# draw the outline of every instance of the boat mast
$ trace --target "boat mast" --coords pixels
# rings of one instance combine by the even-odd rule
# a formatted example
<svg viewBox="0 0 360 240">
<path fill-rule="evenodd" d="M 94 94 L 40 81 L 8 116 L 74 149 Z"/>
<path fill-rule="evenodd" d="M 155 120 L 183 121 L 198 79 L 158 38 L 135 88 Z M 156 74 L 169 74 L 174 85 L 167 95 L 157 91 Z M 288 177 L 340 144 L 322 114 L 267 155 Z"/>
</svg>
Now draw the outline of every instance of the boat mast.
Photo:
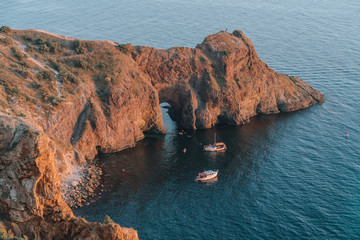
<svg viewBox="0 0 360 240">
<path fill-rule="evenodd" d="M 216 143 L 216 133 L 214 133 L 214 146 Z"/>
</svg>

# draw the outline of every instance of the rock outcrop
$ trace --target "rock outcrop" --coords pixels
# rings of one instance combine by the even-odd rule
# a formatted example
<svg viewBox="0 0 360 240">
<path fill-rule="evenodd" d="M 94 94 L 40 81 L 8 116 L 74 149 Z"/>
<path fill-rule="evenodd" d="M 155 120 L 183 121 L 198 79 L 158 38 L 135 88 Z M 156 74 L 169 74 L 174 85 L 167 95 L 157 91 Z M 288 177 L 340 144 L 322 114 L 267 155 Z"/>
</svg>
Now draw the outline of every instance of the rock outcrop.
<svg viewBox="0 0 360 240">
<path fill-rule="evenodd" d="M 1 220 L 7 222 L 18 237 L 24 234 L 35 239 L 137 239 L 137 231 L 123 228 L 116 224 L 89 223 L 74 216 L 67 203 L 69 195 L 61 190 L 79 182 L 81 167 L 94 158 L 98 152 L 109 153 L 133 146 L 144 137 L 144 132 L 166 134 L 159 104 L 167 101 L 174 110 L 174 116 L 181 127 L 193 129 L 213 127 L 217 123 L 237 125 L 245 123 L 254 115 L 293 111 L 323 102 L 323 95 L 297 77 L 276 73 L 260 60 L 250 40 L 240 31 L 235 31 L 231 34 L 223 31 L 209 36 L 194 49 L 179 47 L 163 50 L 146 47 L 127 45 L 106 41 L 83 41 L 36 30 L 8 30 L 0 33 L 0 212 Z"/>
<path fill-rule="evenodd" d="M 224 31 L 206 37 L 204 41 L 194 49 L 188 48 L 174 48 L 162 50 L 146 47 L 135 47 L 132 55 L 141 70 L 149 76 L 153 85 L 159 92 L 160 101 L 168 102 L 174 110 L 178 123 L 185 128 L 208 128 L 220 123 L 237 125 L 245 123 L 253 116 L 257 114 L 271 114 L 281 112 L 287 112 L 305 108 L 314 104 L 323 102 L 323 95 L 297 77 L 277 73 L 260 60 L 251 41 L 240 31 L 235 31 L 231 34 Z"/>
<path fill-rule="evenodd" d="M 5 221 L 12 222 L 10 226 L 15 235 L 19 237 L 25 235 L 31 239 L 138 239 L 136 230 L 130 229 L 122 228 L 116 224 L 111 224 L 89 223 L 82 219 L 75 217 L 61 195 L 61 179 L 59 173 L 58 163 L 56 159 L 56 144 L 40 129 L 35 126 L 30 126 L 25 122 L 15 118 L 1 115 L 0 118 L 0 191 L 1 195 L 0 202 L 1 212 Z"/>
</svg>

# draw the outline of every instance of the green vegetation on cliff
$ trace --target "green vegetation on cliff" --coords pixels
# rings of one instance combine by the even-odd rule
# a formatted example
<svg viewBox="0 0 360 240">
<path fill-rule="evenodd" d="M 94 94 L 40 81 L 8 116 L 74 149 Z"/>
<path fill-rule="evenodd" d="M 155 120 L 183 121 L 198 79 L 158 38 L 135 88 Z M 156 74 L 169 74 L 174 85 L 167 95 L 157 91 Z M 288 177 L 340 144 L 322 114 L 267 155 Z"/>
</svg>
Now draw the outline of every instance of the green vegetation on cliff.
<svg viewBox="0 0 360 240">
<path fill-rule="evenodd" d="M 16 237 L 14 237 L 14 235 L 12 231 L 9 229 L 8 231 L 6 228 L 1 222 L 0 225 L 0 240 L 28 240 L 28 237 L 26 236 L 20 237 L 22 238 Z"/>
</svg>

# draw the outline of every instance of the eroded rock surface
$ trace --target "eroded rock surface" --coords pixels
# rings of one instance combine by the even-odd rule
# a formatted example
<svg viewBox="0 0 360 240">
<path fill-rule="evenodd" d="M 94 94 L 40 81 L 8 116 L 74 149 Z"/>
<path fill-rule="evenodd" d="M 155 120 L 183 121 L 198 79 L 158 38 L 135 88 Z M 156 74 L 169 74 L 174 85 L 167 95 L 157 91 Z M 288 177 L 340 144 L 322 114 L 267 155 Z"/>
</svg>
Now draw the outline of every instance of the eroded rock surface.
<svg viewBox="0 0 360 240">
<path fill-rule="evenodd" d="M 240 31 L 235 31 L 231 34 L 223 31 L 209 36 L 195 48 L 179 47 L 163 50 L 146 47 L 119 44 L 107 41 L 84 41 L 36 30 L 14 30 L 0 34 L 0 209 L 1 220 L 8 223 L 18 237 L 25 234 L 34 239 L 137 239 L 137 231 L 123 228 L 116 224 L 89 223 L 74 216 L 68 204 L 69 189 L 79 181 L 81 168 L 95 157 L 98 152 L 109 153 L 133 146 L 144 137 L 144 132 L 166 134 L 159 104 L 167 101 L 174 110 L 174 116 L 181 127 L 193 129 L 211 127 L 218 123 L 235 125 L 245 123 L 254 115 L 293 111 L 323 102 L 323 95 L 297 77 L 276 73 L 260 60 L 250 40 Z"/>
<path fill-rule="evenodd" d="M 237 125 L 247 122 L 251 117 L 257 114 L 268 114 L 293 111 L 323 102 L 323 95 L 299 78 L 282 74 L 278 74 L 260 60 L 251 41 L 240 31 L 235 31 L 231 34 L 224 31 L 206 37 L 204 41 L 193 49 L 189 48 L 174 48 L 162 50 L 146 47 L 135 47 L 132 55 L 142 71 L 150 76 L 151 81 L 155 88 L 159 91 L 160 101 L 168 102 L 176 112 L 177 121 L 185 128 L 208 128 L 218 123 L 232 124 Z"/>
</svg>

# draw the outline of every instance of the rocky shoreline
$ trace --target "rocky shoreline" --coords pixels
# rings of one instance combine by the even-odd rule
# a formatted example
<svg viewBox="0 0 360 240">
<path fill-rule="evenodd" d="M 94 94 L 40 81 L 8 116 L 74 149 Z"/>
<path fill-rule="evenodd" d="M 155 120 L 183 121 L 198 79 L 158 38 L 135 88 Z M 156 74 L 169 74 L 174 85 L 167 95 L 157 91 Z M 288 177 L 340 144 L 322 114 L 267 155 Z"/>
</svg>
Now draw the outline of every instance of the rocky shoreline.
<svg viewBox="0 0 360 240">
<path fill-rule="evenodd" d="M 88 164 L 82 167 L 79 173 L 79 177 L 77 181 L 73 181 L 70 183 L 66 183 L 62 185 L 62 195 L 67 204 L 72 208 L 76 208 L 81 207 L 85 205 L 88 205 L 95 200 L 93 200 L 97 191 L 101 192 L 101 188 L 103 185 L 101 184 L 102 170 L 97 164 Z"/>
<path fill-rule="evenodd" d="M 116 152 L 132 146 L 145 137 L 143 133 L 166 134 L 159 103 L 166 102 L 170 104 L 173 116 L 181 128 L 188 129 L 210 128 L 216 124 L 244 124 L 257 114 L 270 114 L 300 110 L 325 101 L 322 94 L 297 77 L 277 73 L 260 60 L 251 41 L 239 30 L 230 33 L 223 31 L 206 37 L 202 43 L 193 48 L 176 47 L 168 49 L 159 49 L 105 41 L 89 41 L 71 38 L 36 30 L 15 30 L 2 26 L 0 33 L 0 219 L 18 236 L 26 235 L 32 239 L 139 239 L 134 229 L 123 228 L 116 224 L 90 223 L 74 215 L 70 207 L 78 207 L 89 201 L 96 190 L 101 188 L 101 168 L 92 162 L 97 154 Z"/>
</svg>

